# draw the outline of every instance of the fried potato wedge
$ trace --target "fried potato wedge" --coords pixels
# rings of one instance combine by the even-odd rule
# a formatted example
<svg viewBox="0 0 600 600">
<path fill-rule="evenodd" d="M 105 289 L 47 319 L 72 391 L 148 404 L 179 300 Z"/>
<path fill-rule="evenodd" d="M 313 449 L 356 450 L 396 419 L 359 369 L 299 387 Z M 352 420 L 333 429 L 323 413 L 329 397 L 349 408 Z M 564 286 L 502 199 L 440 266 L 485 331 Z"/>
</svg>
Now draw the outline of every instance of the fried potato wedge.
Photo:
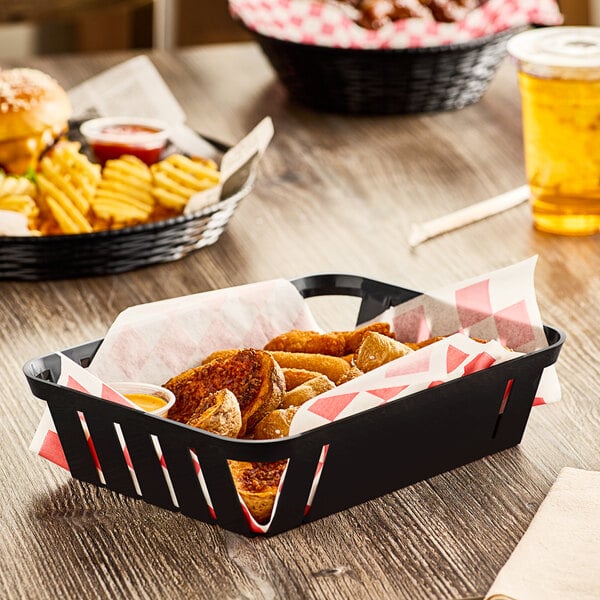
<svg viewBox="0 0 600 600">
<path fill-rule="evenodd" d="M 279 407 L 284 394 L 285 382 L 281 369 L 270 354 L 260 350 L 242 349 L 223 359 L 214 360 L 186 371 L 171 379 L 163 385 L 175 394 L 176 400 L 175 404 L 169 412 L 169 418 L 182 422 L 187 423 L 201 403 L 206 402 L 206 397 L 225 388 L 229 389 L 235 396 L 239 404 L 242 418 L 242 426 L 239 432 L 239 437 L 251 430 L 267 413 Z"/>
<path fill-rule="evenodd" d="M 300 406 L 309 400 L 322 393 L 336 387 L 334 383 L 326 376 L 321 374 L 299 385 L 292 390 L 288 391 L 284 394 L 281 406 L 285 408 L 292 406 Z"/>
<path fill-rule="evenodd" d="M 296 352 L 323 354 L 333 356 L 341 356 L 344 354 L 345 344 L 343 334 L 335 332 L 327 333 L 322 334 L 314 331 L 292 330 L 276 337 L 269 341 L 264 347 L 265 350 L 273 351 Z"/>
<path fill-rule="evenodd" d="M 376 332 L 370 331 L 364 337 L 355 355 L 355 364 L 357 368 L 364 372 L 370 371 L 397 358 L 401 357 L 414 351 L 408 346 L 391 338 Z"/>
<path fill-rule="evenodd" d="M 250 462 L 229 460 L 228 462 L 234 484 L 245 505 L 258 523 L 266 523 L 270 519 L 281 478 L 287 464 L 287 459 L 274 462 Z"/>
<path fill-rule="evenodd" d="M 275 351 L 296 352 L 322 354 L 341 357 L 353 354 L 360 344 L 364 336 L 370 331 L 375 331 L 388 336 L 393 337 L 389 323 L 376 322 L 351 331 L 336 331 L 325 333 L 319 333 L 314 331 L 294 330 L 284 333 L 272 339 L 264 346 L 264 350 Z"/>
<path fill-rule="evenodd" d="M 235 355 L 240 349 L 224 349 L 222 350 L 218 350 L 205 357 L 202 363 L 203 365 L 211 362 L 215 360 L 219 360 L 228 358 Z"/>
<path fill-rule="evenodd" d="M 290 391 L 301 384 L 317 376 L 321 375 L 321 373 L 314 371 L 310 371 L 302 369 L 292 368 L 282 368 L 285 381 L 286 391 Z"/>
<path fill-rule="evenodd" d="M 357 366 L 353 365 L 348 371 L 337 383 L 337 385 L 341 385 L 364 374 L 364 372 L 360 370 Z"/>
<path fill-rule="evenodd" d="M 214 433 L 230 437 L 237 437 L 242 427 L 242 418 L 239 403 L 234 393 L 225 388 L 207 396 L 198 406 L 186 424 Z"/>
<path fill-rule="evenodd" d="M 298 406 L 288 406 L 290 407 L 277 409 L 269 413 L 258 422 L 252 433 L 252 439 L 275 439 L 288 436 L 291 422 L 298 409 Z"/>
<path fill-rule="evenodd" d="M 350 369 L 350 365 L 347 361 L 340 357 L 331 356 L 320 354 L 278 351 L 270 351 L 270 353 L 281 368 L 291 368 L 317 372 L 326 375 L 333 383 L 337 383 Z"/>
</svg>

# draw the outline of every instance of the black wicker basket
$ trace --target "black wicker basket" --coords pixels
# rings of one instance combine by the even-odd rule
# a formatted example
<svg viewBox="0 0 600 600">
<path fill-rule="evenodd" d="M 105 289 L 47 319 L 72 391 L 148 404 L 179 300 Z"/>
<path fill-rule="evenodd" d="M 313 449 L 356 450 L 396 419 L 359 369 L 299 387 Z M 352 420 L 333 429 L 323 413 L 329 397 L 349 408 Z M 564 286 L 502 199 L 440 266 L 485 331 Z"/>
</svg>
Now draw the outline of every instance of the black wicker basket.
<svg viewBox="0 0 600 600">
<path fill-rule="evenodd" d="M 221 201 L 198 212 L 151 223 L 118 229 L 83 234 L 57 235 L 33 237 L 0 237 L 0 280 L 28 280 L 33 281 L 115 274 L 155 264 L 173 261 L 181 258 L 193 251 L 215 243 L 223 232 L 236 207 L 252 188 L 256 174 L 256 161 L 252 159 L 232 176 L 223 186 Z M 214 140 L 205 138 L 217 151 L 224 152 L 228 147 Z"/>
<path fill-rule="evenodd" d="M 402 114 L 459 109 L 476 102 L 480 99 L 506 53 L 506 42 L 517 31 L 512 29 L 466 42 L 440 46 L 400 49 L 363 49 L 328 47 L 291 42 L 266 36 L 251 30 L 293 100 L 319 110 L 352 114 Z"/>
<path fill-rule="evenodd" d="M 522 438 L 543 370 L 556 361 L 565 339 L 564 332 L 546 325 L 547 347 L 297 435 L 273 440 L 248 440 L 227 438 L 104 400 L 57 384 L 61 363 L 56 353 L 29 360 L 23 369 L 33 395 L 47 402 L 72 476 L 189 516 L 250 537 L 257 533 L 244 515 L 226 460 L 263 461 L 290 459 L 275 515 L 266 535 L 280 533 L 519 444 Z M 415 297 L 418 292 L 353 275 L 321 274 L 292 281 L 305 298 L 327 295 L 360 297 L 362 301 L 358 314 L 358 324 L 373 318 L 385 309 Z M 102 341 L 97 340 L 63 351 L 69 358 L 87 367 Z M 141 491 L 135 490 L 114 425 L 120 424 Z M 158 437 L 178 505 L 174 505 L 151 438 Z M 327 456 L 309 512 L 305 509 L 323 446 L 328 446 Z M 102 484 L 81 425 L 80 413 L 84 415 L 106 482 Z M 212 504 L 209 508 L 190 455 L 191 448 L 198 457 Z"/>
</svg>

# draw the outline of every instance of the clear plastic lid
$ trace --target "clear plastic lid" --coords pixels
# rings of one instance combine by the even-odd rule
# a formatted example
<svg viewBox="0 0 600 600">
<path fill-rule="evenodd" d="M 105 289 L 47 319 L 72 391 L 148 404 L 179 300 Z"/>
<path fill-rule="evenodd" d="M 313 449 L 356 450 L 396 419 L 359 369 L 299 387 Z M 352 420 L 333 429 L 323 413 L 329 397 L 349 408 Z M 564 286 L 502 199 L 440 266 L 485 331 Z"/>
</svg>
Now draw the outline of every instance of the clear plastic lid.
<svg viewBox="0 0 600 600">
<path fill-rule="evenodd" d="M 560 26 L 529 30 L 510 39 L 507 47 L 509 54 L 518 60 L 534 67 L 559 67 L 581 69 L 600 68 L 600 27 L 568 27 Z"/>
</svg>

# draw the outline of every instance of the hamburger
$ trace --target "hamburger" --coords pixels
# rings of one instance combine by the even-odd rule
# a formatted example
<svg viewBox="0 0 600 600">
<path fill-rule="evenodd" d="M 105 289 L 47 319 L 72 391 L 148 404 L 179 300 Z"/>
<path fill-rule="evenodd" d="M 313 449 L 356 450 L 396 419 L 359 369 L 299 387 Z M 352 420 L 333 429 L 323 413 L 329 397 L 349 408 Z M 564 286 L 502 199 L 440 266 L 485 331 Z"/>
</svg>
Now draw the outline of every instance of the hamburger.
<svg viewBox="0 0 600 600">
<path fill-rule="evenodd" d="M 26 68 L 0 70 L 0 167 L 10 174 L 24 174 L 28 169 L 36 167 L 39 158 L 45 149 L 54 143 L 59 136 L 67 131 L 69 118 L 72 112 L 72 108 L 66 92 L 52 77 L 38 70 Z"/>
</svg>

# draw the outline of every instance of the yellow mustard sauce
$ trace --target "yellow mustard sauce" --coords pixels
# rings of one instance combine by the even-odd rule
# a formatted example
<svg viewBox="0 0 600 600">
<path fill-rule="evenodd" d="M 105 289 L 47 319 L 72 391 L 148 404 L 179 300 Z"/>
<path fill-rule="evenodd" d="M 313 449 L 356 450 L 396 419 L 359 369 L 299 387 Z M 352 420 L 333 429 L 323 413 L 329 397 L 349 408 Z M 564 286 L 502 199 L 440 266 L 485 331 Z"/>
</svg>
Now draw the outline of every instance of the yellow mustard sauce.
<svg viewBox="0 0 600 600">
<path fill-rule="evenodd" d="M 123 395 L 133 402 L 143 410 L 147 412 L 151 412 L 160 408 L 166 405 L 168 403 L 163 399 L 153 395 L 141 393 L 128 393 Z"/>
</svg>

